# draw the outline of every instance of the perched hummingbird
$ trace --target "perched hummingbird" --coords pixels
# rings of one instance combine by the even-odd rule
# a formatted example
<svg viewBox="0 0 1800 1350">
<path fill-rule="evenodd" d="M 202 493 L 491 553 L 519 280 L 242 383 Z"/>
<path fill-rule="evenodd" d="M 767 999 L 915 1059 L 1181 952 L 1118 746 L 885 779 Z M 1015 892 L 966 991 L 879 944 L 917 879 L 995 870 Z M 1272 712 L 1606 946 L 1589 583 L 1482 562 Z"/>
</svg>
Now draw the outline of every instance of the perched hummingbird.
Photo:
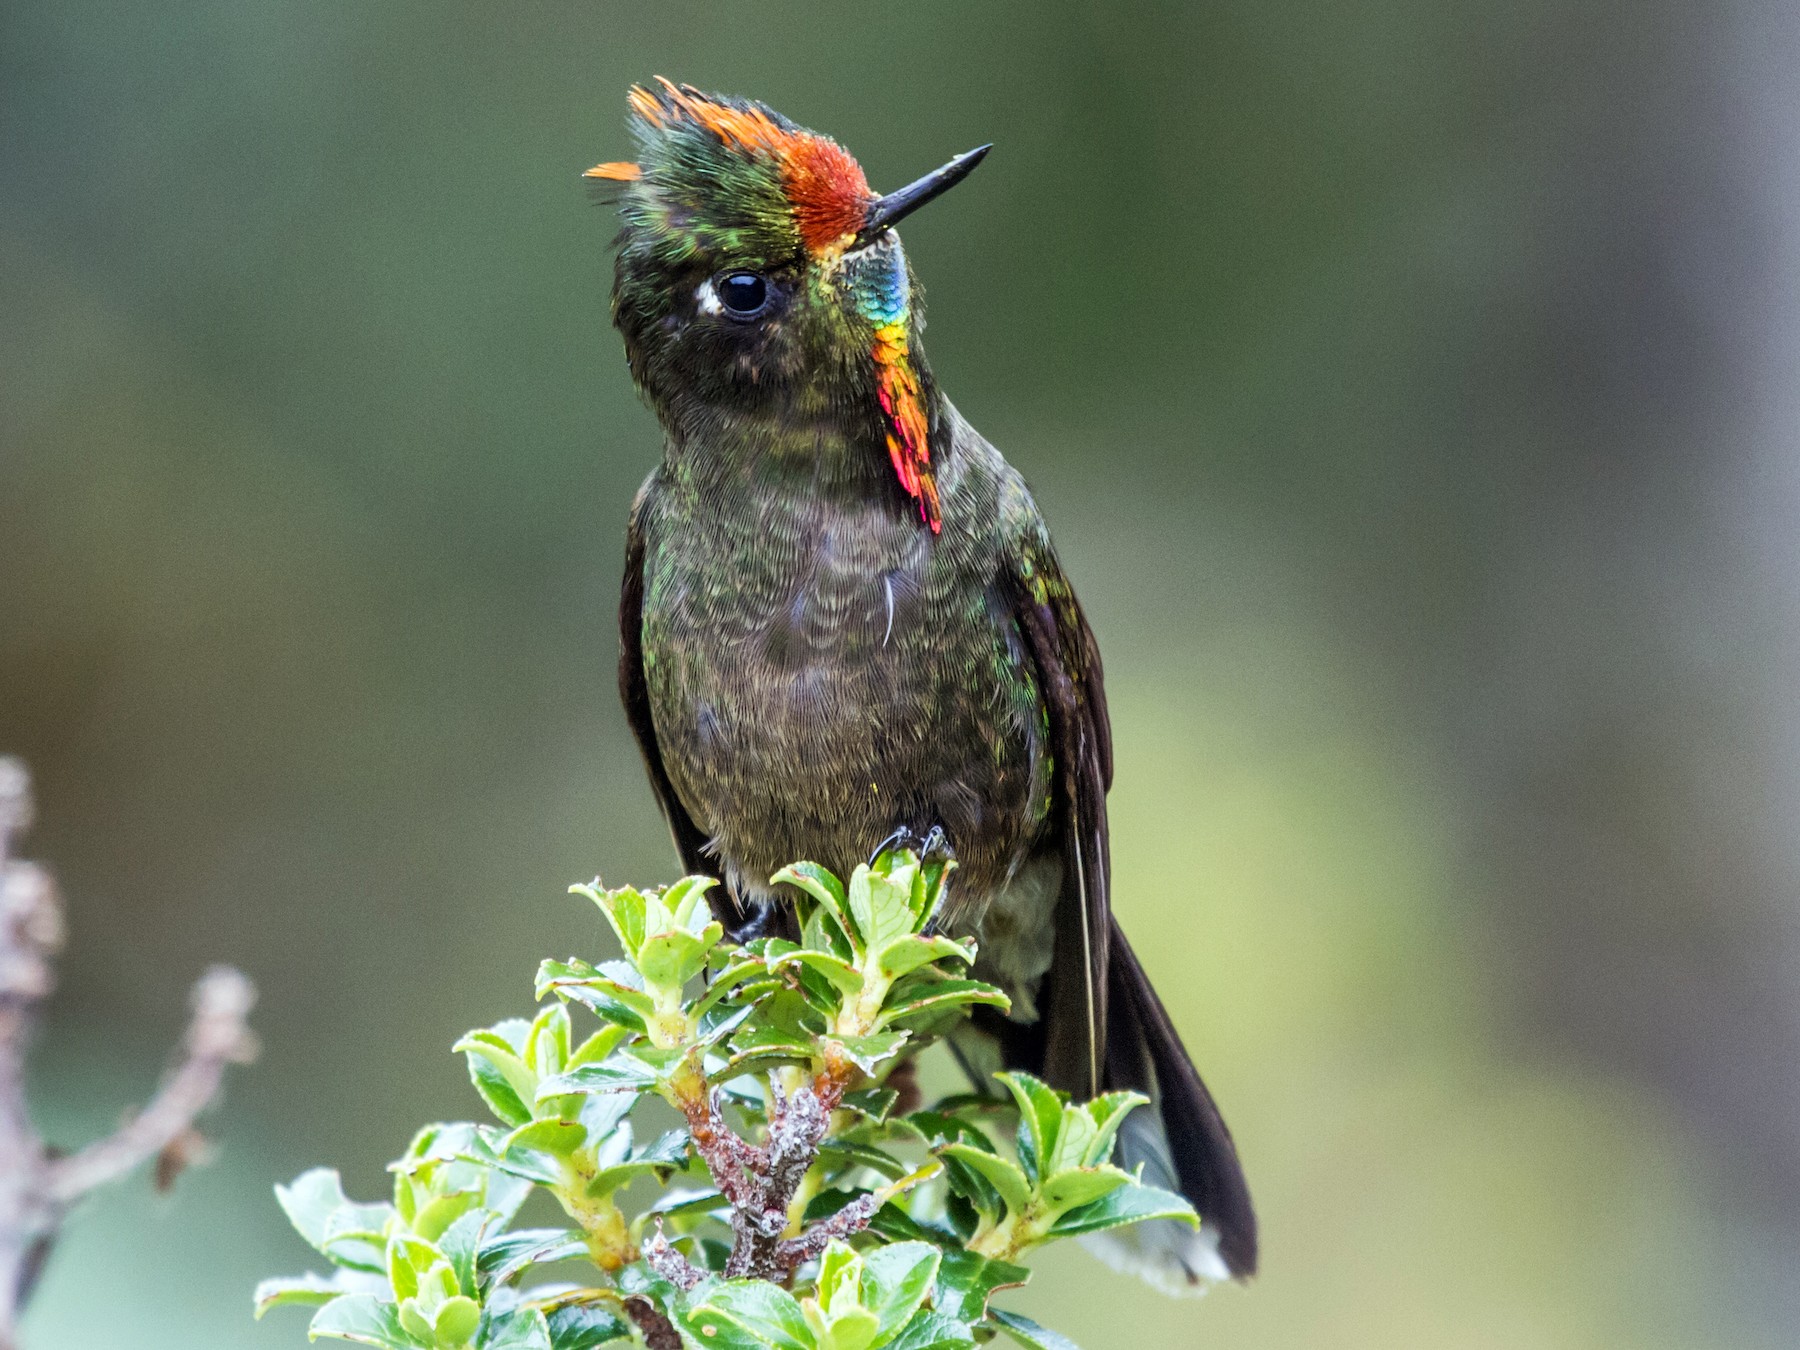
<svg viewBox="0 0 1800 1350">
<path fill-rule="evenodd" d="M 958 863 L 942 928 L 979 940 L 978 974 L 1010 993 L 1012 1015 L 989 1020 L 991 1060 L 1036 1073 L 1078 1097 L 1131 1088 L 1152 1098 L 1122 1132 L 1119 1162 L 1188 1197 L 1205 1221 L 1199 1233 L 1170 1222 L 1136 1227 L 1134 1248 L 1110 1254 L 1167 1286 L 1253 1273 L 1257 1225 L 1232 1138 L 1111 911 L 1106 800 L 1113 762 L 1099 651 L 1022 478 L 940 392 L 922 353 L 920 296 L 894 226 L 970 173 L 988 149 L 972 150 L 897 192 L 877 196 L 849 152 L 760 104 L 663 82 L 629 93 L 638 160 L 597 165 L 586 176 L 615 186 L 623 219 L 612 304 L 634 380 L 663 425 L 666 450 L 632 506 L 621 609 L 620 693 L 685 868 L 721 877 L 719 918 L 740 935 L 780 923 L 784 912 L 768 878 L 791 860 L 809 859 L 844 875 L 896 835 L 947 843 Z"/>
</svg>

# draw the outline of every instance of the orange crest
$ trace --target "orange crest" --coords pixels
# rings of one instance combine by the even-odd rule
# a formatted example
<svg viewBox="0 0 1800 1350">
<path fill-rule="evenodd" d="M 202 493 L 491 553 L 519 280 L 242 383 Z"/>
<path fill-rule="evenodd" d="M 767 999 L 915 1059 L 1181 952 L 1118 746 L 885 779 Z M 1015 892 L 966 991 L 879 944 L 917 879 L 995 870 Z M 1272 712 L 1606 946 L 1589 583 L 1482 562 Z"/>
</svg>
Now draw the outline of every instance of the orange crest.
<svg viewBox="0 0 1800 1350">
<path fill-rule="evenodd" d="M 582 173 L 584 178 L 623 182 L 637 181 L 641 176 L 641 168 L 637 163 L 616 161 L 598 164 Z"/>
<path fill-rule="evenodd" d="M 860 228 L 875 197 L 859 164 L 848 152 L 828 138 L 782 125 L 760 106 L 735 107 L 719 103 L 690 86 L 678 86 L 659 75 L 660 95 L 635 85 L 628 96 L 632 111 L 656 127 L 668 127 L 672 116 L 708 130 L 723 143 L 745 153 L 770 158 L 780 169 L 784 191 L 794 211 L 797 228 L 806 247 L 816 254 L 840 242 Z M 589 172 L 591 177 L 624 178 L 623 173 L 600 173 L 600 169 L 633 169 L 637 166 L 603 165 Z"/>
</svg>

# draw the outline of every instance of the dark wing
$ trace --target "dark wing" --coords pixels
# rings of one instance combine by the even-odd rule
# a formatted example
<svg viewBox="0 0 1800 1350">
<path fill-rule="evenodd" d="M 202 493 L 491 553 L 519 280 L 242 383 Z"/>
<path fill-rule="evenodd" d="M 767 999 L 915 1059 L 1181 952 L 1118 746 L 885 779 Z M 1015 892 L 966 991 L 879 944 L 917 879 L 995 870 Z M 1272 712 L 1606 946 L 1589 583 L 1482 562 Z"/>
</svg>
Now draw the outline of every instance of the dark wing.
<svg viewBox="0 0 1800 1350">
<path fill-rule="evenodd" d="M 1042 1075 L 1053 1085 L 1086 1099 L 1103 1091 L 1136 1090 L 1151 1097 L 1165 1140 L 1144 1150 L 1121 1146 L 1121 1161 L 1129 1167 L 1141 1162 L 1175 1172 L 1171 1179 L 1219 1236 L 1219 1253 L 1236 1278 L 1252 1275 L 1257 1263 L 1257 1226 L 1251 1199 L 1230 1133 L 1153 987 L 1111 915 L 1108 825 L 1105 798 L 1112 776 L 1111 741 L 1099 650 L 1034 507 L 1020 507 L 1011 563 L 1001 580 L 1018 630 L 1035 664 L 1048 715 L 1053 774 L 1052 831 L 1064 857 L 1062 888 L 1056 907 L 1054 957 L 1040 1000 Z M 1200 1278 L 1174 1243 L 1170 1252 L 1191 1281 Z"/>
<path fill-rule="evenodd" d="M 668 824 L 684 873 L 721 876 L 719 864 L 705 852 L 709 837 L 699 828 L 678 798 L 664 765 L 656 735 L 644 671 L 642 632 L 646 543 L 641 521 L 651 484 L 647 482 L 634 501 L 629 522 L 619 618 L 620 640 L 619 689 L 626 716 L 639 747 L 660 808 Z M 716 914 L 730 928 L 741 926 L 744 920 L 727 886 L 720 886 L 710 898 Z"/>
<path fill-rule="evenodd" d="M 1035 667 L 1047 714 L 1053 781 L 1052 832 L 1063 854 L 1063 880 L 1055 914 L 1055 951 L 1045 1003 L 1043 1072 L 1049 1081 L 1086 1099 L 1102 1091 L 1107 1022 L 1110 921 L 1110 863 L 1106 797 L 1112 775 L 1112 747 L 1099 649 L 1034 507 L 1027 502 L 1000 582 L 1015 623 Z"/>
</svg>

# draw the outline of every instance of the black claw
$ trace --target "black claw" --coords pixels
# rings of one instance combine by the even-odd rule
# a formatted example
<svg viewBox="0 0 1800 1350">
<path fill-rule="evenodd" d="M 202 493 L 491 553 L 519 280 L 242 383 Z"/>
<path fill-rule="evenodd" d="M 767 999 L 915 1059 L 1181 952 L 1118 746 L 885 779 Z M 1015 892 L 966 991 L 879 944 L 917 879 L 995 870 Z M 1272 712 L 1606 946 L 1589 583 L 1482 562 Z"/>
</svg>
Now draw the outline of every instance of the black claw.
<svg viewBox="0 0 1800 1350">
<path fill-rule="evenodd" d="M 922 837 L 909 826 L 902 825 L 896 829 L 874 849 L 868 860 L 871 865 L 884 853 L 903 849 L 911 851 L 923 862 L 939 861 L 948 862 L 955 861 L 956 853 L 941 825 L 935 825 Z"/>
<path fill-rule="evenodd" d="M 919 855 L 922 861 L 937 861 L 950 862 L 956 859 L 955 851 L 942 827 L 935 824 L 926 836 L 919 851 Z"/>
<path fill-rule="evenodd" d="M 922 851 L 922 842 L 917 833 L 908 826 L 902 825 L 897 828 L 874 849 L 867 860 L 871 867 L 884 853 L 905 849 L 910 850 L 917 854 Z"/>
</svg>

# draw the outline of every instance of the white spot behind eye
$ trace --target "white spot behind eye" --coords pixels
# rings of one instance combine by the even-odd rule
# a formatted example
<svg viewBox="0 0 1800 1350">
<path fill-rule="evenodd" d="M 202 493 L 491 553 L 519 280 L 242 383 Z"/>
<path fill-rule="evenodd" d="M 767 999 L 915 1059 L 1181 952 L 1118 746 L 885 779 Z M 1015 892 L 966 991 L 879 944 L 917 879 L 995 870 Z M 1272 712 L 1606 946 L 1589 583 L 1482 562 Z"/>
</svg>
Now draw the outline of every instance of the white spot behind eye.
<svg viewBox="0 0 1800 1350">
<path fill-rule="evenodd" d="M 708 278 L 697 290 L 695 295 L 698 312 L 704 315 L 715 317 L 723 313 L 723 307 L 714 288 L 712 279 Z"/>
</svg>

